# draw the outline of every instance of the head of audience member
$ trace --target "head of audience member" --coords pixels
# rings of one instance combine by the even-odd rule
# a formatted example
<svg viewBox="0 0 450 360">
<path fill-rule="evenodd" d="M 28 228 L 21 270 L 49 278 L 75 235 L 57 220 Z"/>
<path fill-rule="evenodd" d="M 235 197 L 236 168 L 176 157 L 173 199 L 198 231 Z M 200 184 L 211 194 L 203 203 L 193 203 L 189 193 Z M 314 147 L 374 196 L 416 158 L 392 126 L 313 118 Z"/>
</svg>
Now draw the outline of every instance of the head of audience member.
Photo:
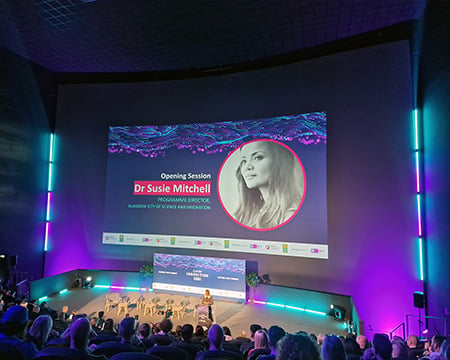
<svg viewBox="0 0 450 360">
<path fill-rule="evenodd" d="M 278 343 L 277 348 L 276 360 L 320 360 L 320 354 L 316 345 L 309 336 L 304 334 L 297 333 L 295 334 L 288 334 L 281 339 Z"/>
<path fill-rule="evenodd" d="M 85 351 L 87 349 L 91 332 L 91 325 L 89 319 L 86 317 L 81 317 L 72 322 L 70 329 L 70 348 L 75 349 L 81 350 Z"/>
<path fill-rule="evenodd" d="M 269 328 L 268 332 L 269 342 L 269 346 L 271 349 L 273 354 L 275 354 L 276 350 L 277 344 L 286 334 L 285 330 L 281 327 L 276 325 L 274 325 Z"/>
<path fill-rule="evenodd" d="M 410 348 L 416 348 L 419 342 L 418 337 L 415 335 L 409 335 L 407 339 L 407 346 Z"/>
<path fill-rule="evenodd" d="M 450 360 L 450 337 L 449 337 L 441 344 L 440 355 L 442 360 Z"/>
<path fill-rule="evenodd" d="M 431 351 L 436 353 L 439 352 L 443 343 L 446 339 L 446 336 L 437 334 L 439 335 L 433 335 L 431 342 Z"/>
<path fill-rule="evenodd" d="M 253 341 L 254 340 L 254 336 L 257 331 L 262 329 L 262 327 L 258 324 L 251 324 L 250 327 L 250 337 Z"/>
<path fill-rule="evenodd" d="M 203 327 L 201 325 L 197 325 L 195 329 L 195 331 L 194 335 L 197 337 L 204 337 L 205 335 L 205 333 Z"/>
<path fill-rule="evenodd" d="M 231 341 L 233 338 L 232 337 L 230 328 L 226 326 L 223 326 L 223 328 L 225 336 L 225 341 Z"/>
<path fill-rule="evenodd" d="M 343 344 L 344 344 L 345 353 L 348 355 L 361 355 L 362 353 L 359 345 L 354 337 L 346 337 Z"/>
<path fill-rule="evenodd" d="M 159 327 L 160 331 L 164 333 L 165 334 L 169 334 L 173 327 L 173 323 L 172 322 L 169 318 L 166 318 L 160 322 Z"/>
<path fill-rule="evenodd" d="M 23 334 L 28 322 L 28 313 L 27 309 L 22 306 L 18 305 L 13 306 L 9 307 L 3 316 L 0 321 L 0 332 L 6 335 L 10 336 L 19 335 L 19 338 Z"/>
<path fill-rule="evenodd" d="M 375 350 L 371 347 L 365 350 L 362 357 L 362 360 L 378 360 L 378 358 L 376 354 L 375 355 Z"/>
<path fill-rule="evenodd" d="M 135 319 L 132 317 L 126 317 L 120 322 L 118 335 L 121 337 L 121 341 L 124 342 L 130 342 L 131 337 L 135 334 Z"/>
<path fill-rule="evenodd" d="M 140 325 L 138 331 L 138 337 L 142 339 L 146 339 L 150 336 L 151 332 L 151 328 L 149 324 L 148 323 L 144 323 Z"/>
<path fill-rule="evenodd" d="M 99 311 L 98 314 L 98 318 L 101 319 L 104 317 L 104 311 Z"/>
<path fill-rule="evenodd" d="M 254 348 L 257 349 L 269 348 L 269 339 L 266 331 L 261 329 L 261 330 L 256 331 L 255 336 L 254 334 L 254 339 L 255 345 L 254 343 Z"/>
<path fill-rule="evenodd" d="M 395 336 L 392 340 L 392 358 L 395 359 L 407 359 L 408 357 L 408 347 L 406 343 L 403 339 L 396 337 Z"/>
<path fill-rule="evenodd" d="M 370 347 L 369 346 L 368 339 L 363 335 L 358 335 L 356 339 L 357 342 L 362 352 L 363 352 Z"/>
<path fill-rule="evenodd" d="M 111 318 L 109 318 L 105 320 L 105 324 L 103 330 L 110 331 L 114 331 L 114 320 Z"/>
<path fill-rule="evenodd" d="M 91 319 L 90 317 L 90 322 L 92 327 L 95 328 L 97 324 L 98 320 L 98 318 L 96 317 L 92 317 Z"/>
<path fill-rule="evenodd" d="M 325 338 L 325 334 L 321 333 L 319 335 L 318 333 L 317 339 L 317 343 L 320 347 L 321 345 L 322 347 L 323 341 Z"/>
<path fill-rule="evenodd" d="M 37 317 L 28 331 L 28 335 L 38 346 L 42 346 L 46 344 L 51 331 L 53 326 L 53 318 L 49 315 L 45 314 Z"/>
<path fill-rule="evenodd" d="M 309 335 L 313 341 L 313 342 L 317 344 L 317 337 L 314 333 L 310 333 Z"/>
<path fill-rule="evenodd" d="M 208 335 L 209 345 L 210 350 L 221 350 L 224 340 L 224 332 L 223 328 L 219 325 L 217 324 L 213 324 L 208 331 Z"/>
<path fill-rule="evenodd" d="M 326 335 L 322 345 L 321 353 L 322 351 L 322 360 L 346 360 L 346 355 L 343 343 L 338 336 L 330 335 Z"/>
<path fill-rule="evenodd" d="M 384 360 L 388 360 L 391 359 L 392 353 L 392 345 L 388 335 L 380 333 L 375 333 L 372 342 L 372 346 L 374 350 L 375 354 Z"/>
<path fill-rule="evenodd" d="M 194 329 L 192 324 L 184 324 L 181 329 L 181 330 L 180 334 L 183 341 L 187 342 L 191 341 L 192 337 L 193 337 Z"/>
</svg>

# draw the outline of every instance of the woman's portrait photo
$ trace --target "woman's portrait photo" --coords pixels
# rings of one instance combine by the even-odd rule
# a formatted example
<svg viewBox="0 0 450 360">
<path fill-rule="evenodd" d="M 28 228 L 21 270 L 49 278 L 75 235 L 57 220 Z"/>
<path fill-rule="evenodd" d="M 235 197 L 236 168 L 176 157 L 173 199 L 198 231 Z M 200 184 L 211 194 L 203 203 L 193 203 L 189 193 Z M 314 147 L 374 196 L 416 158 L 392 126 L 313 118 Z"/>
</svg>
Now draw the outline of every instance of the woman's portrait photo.
<svg viewBox="0 0 450 360">
<path fill-rule="evenodd" d="M 298 211 L 303 201 L 306 185 L 304 169 L 299 158 L 288 146 L 273 140 L 264 139 L 252 141 L 244 144 L 233 151 L 224 162 L 219 173 L 218 186 L 219 198 L 224 209 L 231 218 L 244 227 L 256 230 L 271 230 L 281 226 L 290 221 Z"/>
</svg>

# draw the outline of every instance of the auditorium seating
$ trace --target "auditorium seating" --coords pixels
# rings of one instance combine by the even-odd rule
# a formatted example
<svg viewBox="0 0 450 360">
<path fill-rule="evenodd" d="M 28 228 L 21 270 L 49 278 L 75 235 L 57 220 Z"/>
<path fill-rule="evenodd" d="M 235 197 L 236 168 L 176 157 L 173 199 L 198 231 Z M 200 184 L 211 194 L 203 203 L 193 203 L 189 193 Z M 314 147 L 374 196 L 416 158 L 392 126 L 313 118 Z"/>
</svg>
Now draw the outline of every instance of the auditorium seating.
<svg viewBox="0 0 450 360">
<path fill-rule="evenodd" d="M 80 350 L 62 347 L 52 347 L 41 350 L 32 360 L 92 360 L 92 358 L 86 353 Z"/>
</svg>

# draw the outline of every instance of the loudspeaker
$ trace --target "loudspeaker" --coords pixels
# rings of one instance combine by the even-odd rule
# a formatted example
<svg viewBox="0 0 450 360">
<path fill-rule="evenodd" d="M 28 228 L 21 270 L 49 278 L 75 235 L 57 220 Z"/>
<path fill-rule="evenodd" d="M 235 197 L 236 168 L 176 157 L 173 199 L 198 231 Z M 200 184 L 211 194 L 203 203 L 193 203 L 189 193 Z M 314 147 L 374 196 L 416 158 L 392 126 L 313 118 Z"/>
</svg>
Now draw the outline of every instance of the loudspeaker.
<svg viewBox="0 0 450 360">
<path fill-rule="evenodd" d="M 425 303 L 424 294 L 421 292 L 414 292 L 413 295 L 414 307 L 419 308 L 424 308 Z"/>
<path fill-rule="evenodd" d="M 9 266 L 11 267 L 15 267 L 17 265 L 18 259 L 18 255 L 13 255 L 9 256 Z"/>
<path fill-rule="evenodd" d="M 8 259 L 7 255 L 4 255 L 0 254 L 0 285 L 1 285 L 5 286 L 8 281 L 9 277 L 9 272 Z"/>
</svg>

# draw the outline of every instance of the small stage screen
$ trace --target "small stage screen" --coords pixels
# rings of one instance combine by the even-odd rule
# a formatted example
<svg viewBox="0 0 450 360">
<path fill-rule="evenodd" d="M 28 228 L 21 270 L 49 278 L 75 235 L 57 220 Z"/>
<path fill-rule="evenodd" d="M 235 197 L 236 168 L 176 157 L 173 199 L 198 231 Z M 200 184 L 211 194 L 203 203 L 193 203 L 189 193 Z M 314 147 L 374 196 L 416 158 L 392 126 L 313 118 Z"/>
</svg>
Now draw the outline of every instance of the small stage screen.
<svg viewBox="0 0 450 360">
<path fill-rule="evenodd" d="M 327 233 L 326 180 L 326 114 L 321 112 L 252 120 L 158 126 L 116 126 L 109 129 L 108 154 L 103 244 L 146 246 L 303 257 L 328 259 Z"/>
<path fill-rule="evenodd" d="M 153 261 L 154 270 L 153 279 L 153 288 L 155 292 L 163 292 L 178 293 L 202 296 L 207 288 L 215 299 L 233 300 L 244 301 L 246 288 L 245 277 L 245 260 L 203 257 L 186 256 L 155 253 Z"/>
</svg>

